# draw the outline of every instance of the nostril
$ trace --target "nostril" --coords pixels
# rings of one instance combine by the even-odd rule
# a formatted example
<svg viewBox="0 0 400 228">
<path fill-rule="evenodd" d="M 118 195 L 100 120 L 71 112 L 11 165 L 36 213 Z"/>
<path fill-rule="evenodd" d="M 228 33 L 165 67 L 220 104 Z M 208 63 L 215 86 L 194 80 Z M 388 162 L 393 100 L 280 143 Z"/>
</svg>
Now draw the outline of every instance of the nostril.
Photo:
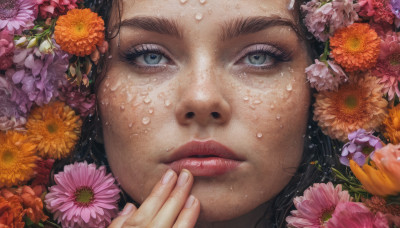
<svg viewBox="0 0 400 228">
<path fill-rule="evenodd" d="M 213 118 L 218 119 L 222 116 L 217 112 L 212 112 L 211 114 Z"/>
<path fill-rule="evenodd" d="M 193 118 L 195 115 L 195 113 L 193 112 L 190 112 L 186 113 L 185 117 L 189 119 Z"/>
</svg>

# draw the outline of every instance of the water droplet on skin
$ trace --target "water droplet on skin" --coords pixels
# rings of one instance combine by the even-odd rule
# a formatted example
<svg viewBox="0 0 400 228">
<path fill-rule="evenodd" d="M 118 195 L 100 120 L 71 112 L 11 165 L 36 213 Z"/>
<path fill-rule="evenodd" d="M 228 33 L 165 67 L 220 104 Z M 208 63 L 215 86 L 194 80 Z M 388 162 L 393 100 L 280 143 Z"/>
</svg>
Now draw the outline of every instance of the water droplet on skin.
<svg viewBox="0 0 400 228">
<path fill-rule="evenodd" d="M 152 100 L 148 97 L 145 97 L 143 101 L 145 104 L 149 104 L 151 101 Z"/>
<path fill-rule="evenodd" d="M 150 122 L 150 118 L 148 117 L 143 117 L 142 119 L 142 123 L 145 125 L 149 124 Z"/>
<path fill-rule="evenodd" d="M 198 21 L 202 20 L 203 16 L 202 13 L 196 13 L 195 15 L 195 19 Z"/>
<path fill-rule="evenodd" d="M 148 110 L 149 114 L 151 114 L 155 111 L 153 110 L 155 109 L 151 108 Z"/>
<path fill-rule="evenodd" d="M 105 126 L 109 126 L 109 122 L 107 120 L 105 123 Z"/>
<path fill-rule="evenodd" d="M 116 91 L 119 86 L 120 86 L 121 82 L 122 81 L 118 81 L 117 83 L 110 88 L 110 91 L 114 92 L 115 91 Z"/>
<path fill-rule="evenodd" d="M 129 123 L 128 127 L 129 125 L 129 128 L 131 128 L 133 127 L 133 123 L 131 123 L 133 122 Z"/>
<path fill-rule="evenodd" d="M 256 104 L 261 104 L 262 102 L 260 100 L 256 100 L 252 103 L 254 104 L 258 105 Z"/>
<path fill-rule="evenodd" d="M 148 92 L 147 91 L 143 91 L 139 94 L 143 96 L 149 95 L 148 94 Z"/>
<path fill-rule="evenodd" d="M 165 100 L 164 103 L 166 107 L 169 107 L 171 104 L 172 103 L 168 100 Z"/>
<path fill-rule="evenodd" d="M 104 85 L 107 87 L 109 87 L 110 83 L 108 82 Z"/>
<path fill-rule="evenodd" d="M 206 0 L 200 0 L 198 1 L 202 4 L 205 4 L 206 2 Z"/>
<path fill-rule="evenodd" d="M 109 55 L 108 58 L 111 59 L 112 57 L 112 55 Z"/>
<path fill-rule="evenodd" d="M 279 116 L 278 114 L 276 117 L 277 120 L 280 120 L 281 118 L 280 114 Z"/>
<path fill-rule="evenodd" d="M 262 138 L 263 134 L 260 132 L 258 133 L 257 134 L 257 138 Z"/>
<path fill-rule="evenodd" d="M 124 111 L 125 110 L 125 106 L 123 105 L 121 105 L 120 108 L 121 111 Z"/>
<path fill-rule="evenodd" d="M 280 125 L 281 130 L 283 127 L 283 125 Z"/>
<path fill-rule="evenodd" d="M 250 97 L 247 96 L 243 97 L 244 102 L 245 101 L 248 101 L 250 99 L 248 98 Z"/>
<path fill-rule="evenodd" d="M 293 88 L 291 84 L 288 84 L 286 87 L 287 92 L 288 91 L 292 91 Z"/>
<path fill-rule="evenodd" d="M 271 109 L 272 111 L 275 107 L 272 103 L 270 107 Z"/>
<path fill-rule="evenodd" d="M 182 4 L 184 4 L 188 1 L 186 0 L 180 0 L 181 5 Z"/>
<path fill-rule="evenodd" d="M 254 110 L 257 108 L 253 105 L 250 105 L 250 108 Z"/>
</svg>

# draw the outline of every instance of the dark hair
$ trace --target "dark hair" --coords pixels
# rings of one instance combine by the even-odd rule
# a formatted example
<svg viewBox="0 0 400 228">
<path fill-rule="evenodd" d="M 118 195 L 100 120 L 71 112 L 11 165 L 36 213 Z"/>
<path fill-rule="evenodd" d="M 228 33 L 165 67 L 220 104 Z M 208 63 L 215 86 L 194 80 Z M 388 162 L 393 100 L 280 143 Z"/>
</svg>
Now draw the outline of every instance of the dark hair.
<svg viewBox="0 0 400 228">
<path fill-rule="evenodd" d="M 272 200 L 270 209 L 264 213 L 269 213 L 270 217 L 269 226 L 276 227 L 286 227 L 285 219 L 293 208 L 293 198 L 303 194 L 304 190 L 314 183 L 327 182 L 332 179 L 331 168 L 337 164 L 337 156 L 340 146 L 340 142 L 331 140 L 328 136 L 324 135 L 321 130 L 312 119 L 312 106 L 310 106 L 309 113 L 309 117 L 306 134 L 304 135 L 305 143 L 301 162 L 296 172 L 290 181 L 282 191 Z M 71 157 L 58 162 L 53 169 L 53 173 L 60 171 L 64 165 L 77 161 L 86 161 L 105 166 L 110 171 L 103 143 L 96 142 L 96 138 L 101 137 L 101 124 L 97 109 L 95 114 L 87 117 L 84 122 L 80 139 Z M 119 0 L 85 0 L 85 6 L 90 8 L 101 16 L 107 25 L 112 16 L 111 9 L 115 9 L 120 20 L 121 4 Z M 300 9 L 301 4 L 308 0 L 297 0 L 295 6 L 294 13 L 298 20 L 302 30 L 307 38 L 313 52 L 311 55 L 319 56 L 323 49 L 322 45 L 311 38 L 302 24 Z M 91 88 L 92 92 L 95 92 L 106 71 L 107 65 L 107 52 L 100 60 L 98 65 L 93 68 L 89 78 L 96 80 L 95 84 Z M 119 204 L 121 208 L 128 202 L 132 202 L 136 204 L 127 194 L 122 193 L 122 199 Z M 117 32 L 113 34 L 106 31 L 106 40 L 110 40 L 116 36 L 119 30 L 117 28 Z M 260 219 L 259 223 L 263 222 L 267 216 Z M 315 162 L 319 164 L 320 169 L 317 169 Z M 315 103 L 313 97 L 311 103 Z"/>
</svg>

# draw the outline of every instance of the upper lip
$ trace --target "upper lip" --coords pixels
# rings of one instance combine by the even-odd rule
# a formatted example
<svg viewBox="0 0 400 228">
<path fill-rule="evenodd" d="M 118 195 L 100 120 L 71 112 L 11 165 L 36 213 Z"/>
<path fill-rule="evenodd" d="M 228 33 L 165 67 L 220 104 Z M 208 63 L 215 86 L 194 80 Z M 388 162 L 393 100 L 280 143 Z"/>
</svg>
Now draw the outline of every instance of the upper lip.
<svg viewBox="0 0 400 228">
<path fill-rule="evenodd" d="M 213 140 L 207 141 L 192 141 L 185 144 L 181 146 L 175 150 L 173 152 L 169 157 L 166 163 L 168 163 L 185 158 L 191 157 L 202 156 L 211 156 L 240 161 L 244 160 L 233 152 L 232 150 L 225 146 Z"/>
</svg>

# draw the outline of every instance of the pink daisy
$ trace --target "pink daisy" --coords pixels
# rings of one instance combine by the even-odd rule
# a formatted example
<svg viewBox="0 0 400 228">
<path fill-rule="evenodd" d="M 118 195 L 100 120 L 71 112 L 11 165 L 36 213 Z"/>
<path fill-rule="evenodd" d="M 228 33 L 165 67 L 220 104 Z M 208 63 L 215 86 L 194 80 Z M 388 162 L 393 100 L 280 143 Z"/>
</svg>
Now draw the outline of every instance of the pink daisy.
<svg viewBox="0 0 400 228">
<path fill-rule="evenodd" d="M 305 191 L 303 196 L 297 197 L 294 200 L 294 204 L 297 210 L 290 211 L 292 215 L 287 217 L 286 220 L 290 227 L 313 227 L 318 228 L 325 224 L 332 216 L 337 204 L 350 201 L 350 194 L 346 191 L 342 191 L 342 186 L 338 184 L 335 188 L 331 182 L 330 182 L 326 184 L 324 183 L 316 183 Z"/>
<path fill-rule="evenodd" d="M 33 22 L 36 18 L 37 13 L 35 8 L 36 6 L 36 0 L 8 0 L 6 1 L 0 1 L 0 30 L 6 29 L 12 33 L 20 34 L 24 29 L 28 29 L 33 26 Z"/>
<path fill-rule="evenodd" d="M 381 49 L 379 57 L 375 68 L 373 72 L 375 76 L 380 77 L 380 83 L 384 85 L 383 90 L 384 93 L 388 93 L 389 100 L 393 99 L 395 94 L 400 98 L 400 92 L 398 87 L 398 83 L 400 79 L 400 36 L 394 33 L 390 33 L 385 36 L 381 43 Z"/>
<path fill-rule="evenodd" d="M 118 211 L 117 206 L 117 202 L 119 199 L 119 189 L 115 183 L 115 179 L 109 174 L 107 175 L 104 165 L 96 170 L 95 164 L 79 163 L 75 163 L 64 167 L 64 171 L 57 174 L 54 177 L 56 185 L 50 187 L 49 192 L 45 197 L 45 202 L 47 207 L 53 214 L 55 219 L 64 227 L 106 227 L 110 223 L 112 218 L 116 216 Z"/>
<path fill-rule="evenodd" d="M 348 227 L 355 228 L 389 228 L 388 222 L 384 215 L 379 212 L 375 214 L 370 211 L 366 206 L 361 203 L 351 202 L 346 202 L 344 203 L 339 203 L 336 207 L 331 219 L 327 222 L 326 227 L 329 228 L 350 228 Z"/>
<path fill-rule="evenodd" d="M 340 66 L 336 65 L 333 61 L 327 60 L 326 62 L 322 62 L 315 58 L 315 63 L 306 68 L 305 71 L 307 78 L 310 83 L 311 87 L 315 88 L 317 91 L 332 90 L 337 90 L 339 85 L 348 80 L 348 78 Z"/>
</svg>

